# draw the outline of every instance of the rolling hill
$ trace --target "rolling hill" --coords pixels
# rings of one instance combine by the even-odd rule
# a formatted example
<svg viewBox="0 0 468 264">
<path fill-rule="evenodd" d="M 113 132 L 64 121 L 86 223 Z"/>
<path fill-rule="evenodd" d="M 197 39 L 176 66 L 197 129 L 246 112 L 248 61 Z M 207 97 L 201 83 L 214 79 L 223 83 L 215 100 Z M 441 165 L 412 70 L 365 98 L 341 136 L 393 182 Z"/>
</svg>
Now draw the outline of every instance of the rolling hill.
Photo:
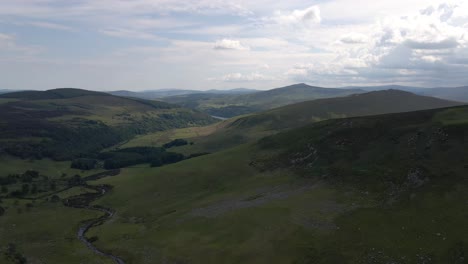
<svg viewBox="0 0 468 264">
<path fill-rule="evenodd" d="M 428 96 L 435 97 L 448 100 L 452 100 L 462 102 L 468 102 L 468 86 L 460 87 L 448 87 L 428 88 L 416 87 L 393 85 L 386 85 L 384 86 L 356 86 L 344 87 L 350 89 L 361 89 L 367 91 L 379 91 L 384 90 L 393 89 L 411 92 L 416 94 Z"/>
<path fill-rule="evenodd" d="M 93 153 L 136 135 L 173 128 L 210 124 L 216 120 L 207 115 L 193 110 L 184 109 L 164 102 L 151 101 L 119 97 L 104 93 L 75 89 L 64 88 L 45 91 L 28 91 L 11 93 L 0 95 L 0 139 L 2 146 L 0 151 L 24 158 L 35 158 L 48 157 L 61 160 L 76 157 L 84 154 Z"/>
<path fill-rule="evenodd" d="M 0 176 L 1 191 L 0 244 L 4 256 L 23 257 L 32 263 L 110 263 L 111 259 L 94 253 L 75 237 L 84 224 L 97 223 L 83 235 L 93 246 L 128 263 L 315 263 L 320 264 L 353 263 L 464 263 L 467 252 L 468 234 L 466 205 L 468 190 L 467 168 L 468 107 L 463 106 L 372 116 L 377 111 L 409 111 L 411 107 L 441 107 L 457 103 L 396 91 L 382 91 L 344 97 L 310 101 L 216 124 L 208 128 L 218 132 L 203 138 L 211 138 L 213 146 L 226 148 L 216 153 L 195 157 L 161 167 L 152 167 L 142 164 L 117 170 L 80 171 L 69 167 L 69 162 L 1 158 L 4 177 Z M 101 149 L 114 138 L 115 128 L 134 136 L 136 127 L 144 130 L 159 129 L 163 123 L 152 124 L 163 117 L 172 120 L 173 128 L 188 122 L 177 113 L 194 118 L 191 122 L 211 121 L 207 116 L 168 104 L 99 94 L 65 90 L 39 94 L 20 94 L 1 103 L 2 125 L 3 148 L 5 142 L 46 142 L 48 146 L 62 146 L 66 151 L 56 153 L 92 153 L 86 141 Z M 234 143 L 229 131 L 237 131 L 244 138 Z M 277 116 L 287 119 L 288 129 L 274 121 Z M 369 115 L 349 118 L 337 114 L 346 111 L 351 115 Z M 129 148 L 116 151 L 101 154 L 118 155 Z M 204 146 L 197 141 L 190 147 Z M 19 170 L 21 174 L 4 175 Z M 276 134 L 255 140 L 269 133 Z M 142 151 L 157 149 L 133 148 Z M 205 135 L 211 131 L 198 130 Z"/>
<path fill-rule="evenodd" d="M 334 98 L 320 99 L 293 104 L 258 113 L 253 114 L 224 121 L 224 125 L 221 126 L 210 135 L 190 139 L 197 143 L 192 146 L 182 147 L 184 151 L 191 149 L 197 152 L 201 152 L 205 151 L 212 152 L 220 150 L 228 146 L 233 146 L 254 140 L 289 129 L 300 127 L 312 123 L 329 119 L 382 114 L 413 111 L 454 106 L 460 105 L 462 103 L 418 95 L 403 91 L 395 90 L 385 90 Z"/>
<path fill-rule="evenodd" d="M 356 89 L 341 89 L 323 88 L 311 86 L 304 84 L 296 84 L 289 86 L 265 91 L 261 91 L 253 93 L 239 95 L 225 94 L 211 94 L 207 93 L 183 95 L 167 97 L 163 98 L 164 101 L 180 105 L 184 107 L 200 110 L 214 116 L 227 117 L 231 117 L 270 109 L 286 105 L 304 101 L 322 98 L 329 98 L 349 95 L 363 92 L 362 90 Z"/>
<path fill-rule="evenodd" d="M 98 183 L 114 185 L 113 192 L 98 202 L 119 212 L 116 220 L 92 231 L 89 235 L 98 238 L 96 245 L 109 250 L 133 263 L 152 263 L 160 261 L 202 263 L 282 263 L 400 263 L 422 263 L 421 258 L 432 263 L 462 263 L 467 252 L 468 234 L 466 202 L 468 198 L 467 160 L 466 155 L 468 131 L 468 107 L 450 108 L 374 116 L 328 120 L 265 138 L 256 143 L 201 157 L 165 167 L 152 169 L 139 167 L 124 169 L 120 176 L 103 179 Z M 144 251 L 145 247 L 159 250 Z"/>
<path fill-rule="evenodd" d="M 419 92 L 420 94 L 430 96 L 446 99 L 450 100 L 454 100 L 464 102 L 468 102 L 468 86 L 464 86 L 466 87 L 446 88 L 433 88 L 421 90 Z"/>
<path fill-rule="evenodd" d="M 384 90 L 378 91 L 351 95 L 343 97 L 321 99 L 289 105 L 264 112 L 240 118 L 230 126 L 246 128 L 252 126 L 261 126 L 267 130 L 277 130 L 295 128 L 309 123 L 328 119 L 382 114 L 389 113 L 405 112 L 454 106 L 462 104 L 454 101 L 449 101 L 431 97 L 417 95 L 409 92 L 394 90 Z"/>
<path fill-rule="evenodd" d="M 257 91 L 257 90 L 242 88 L 236 88 L 238 89 L 219 90 L 215 89 L 203 91 L 199 90 L 193 90 L 171 89 L 150 90 L 142 91 L 126 91 L 128 90 L 112 91 L 108 93 L 119 96 L 131 97 L 145 99 L 159 99 L 164 97 L 184 95 L 195 94 L 244 94 L 253 93 Z"/>
<path fill-rule="evenodd" d="M 0 89 L 0 94 L 11 93 L 11 92 L 15 92 L 15 90 L 5 89 Z"/>
</svg>

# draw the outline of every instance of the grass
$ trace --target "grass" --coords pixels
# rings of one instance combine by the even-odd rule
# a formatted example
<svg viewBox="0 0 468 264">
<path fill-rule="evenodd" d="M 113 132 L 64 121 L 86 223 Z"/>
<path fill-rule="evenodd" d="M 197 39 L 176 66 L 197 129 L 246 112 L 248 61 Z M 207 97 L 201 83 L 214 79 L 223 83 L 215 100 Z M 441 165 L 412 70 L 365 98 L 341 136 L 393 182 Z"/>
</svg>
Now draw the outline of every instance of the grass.
<svg viewBox="0 0 468 264">
<path fill-rule="evenodd" d="M 400 114 L 327 121 L 265 139 L 256 145 L 246 145 L 161 168 L 132 168 L 124 170 L 122 175 L 101 181 L 115 186 L 113 192 L 97 203 L 114 208 L 119 212 L 117 220 L 93 230 L 92 234 L 99 237 L 98 245 L 111 250 L 135 263 L 152 263 L 164 260 L 175 262 L 208 263 L 374 263 L 402 262 L 407 263 L 457 263 L 467 251 L 468 237 L 467 214 L 468 184 L 462 159 L 466 147 L 463 140 L 468 130 L 464 124 L 445 126 L 435 118 L 447 109 Z M 416 165 L 430 178 L 422 187 L 411 187 L 409 172 Z M 311 169 L 307 168 L 310 146 L 314 147 L 320 157 Z M 288 161 L 292 157 L 304 162 L 293 166 Z M 258 166 L 266 160 L 271 161 L 264 167 Z"/>
<path fill-rule="evenodd" d="M 131 262 L 140 263 L 154 263 L 166 258 L 170 261 L 189 261 L 193 263 L 236 263 L 240 262 L 257 263 L 288 263 L 300 257 L 305 251 L 304 245 L 323 233 L 328 233 L 333 226 L 333 219 L 353 202 L 367 205 L 369 198 L 364 200 L 351 191 L 344 195 L 326 184 L 299 178 L 287 171 L 279 171 L 272 173 L 261 173 L 249 166 L 250 156 L 245 154 L 253 151 L 250 146 L 244 145 L 235 149 L 182 162 L 177 164 L 155 169 L 143 168 L 127 168 L 118 176 L 104 179 L 99 182 L 114 185 L 112 193 L 95 203 L 115 208 L 118 216 L 117 220 L 90 231 L 90 236 L 99 236 L 98 247 L 107 248 Z"/>
<path fill-rule="evenodd" d="M 77 239 L 76 234 L 80 221 L 86 220 L 100 216 L 100 213 L 87 210 L 74 209 L 65 207 L 60 203 L 54 203 L 43 201 L 37 201 L 31 208 L 27 208 L 24 201 L 18 200 L 3 199 L 1 206 L 6 208 L 6 214 L 0 217 L 0 247 L 2 250 L 6 247 L 8 243 L 13 243 L 18 247 L 18 251 L 28 259 L 28 263 L 84 263 L 107 264 L 113 263 L 105 258 L 95 255 L 83 244 Z M 0 263 L 8 263 L 4 258 L 3 253 L 0 256 Z"/>
<path fill-rule="evenodd" d="M 0 156 L 0 164 L 2 164 L 0 171 L 0 177 L 8 176 L 6 175 L 11 174 L 21 174 L 28 170 L 32 170 L 39 171 L 43 175 L 47 176 L 52 179 L 57 179 L 62 178 L 62 174 L 66 174 L 66 178 L 67 177 L 75 175 L 79 175 L 83 177 L 96 173 L 100 172 L 100 170 L 83 171 L 76 169 L 70 168 L 70 162 L 68 161 L 59 162 L 48 159 L 34 160 L 25 160 L 10 156 Z"/>
<path fill-rule="evenodd" d="M 138 136 L 130 140 L 124 144 L 119 146 L 119 148 L 125 148 L 142 146 L 146 146 L 159 147 L 166 143 L 175 139 L 188 139 L 207 136 L 222 128 L 226 126 L 229 121 L 223 121 L 215 124 L 201 127 L 190 127 L 157 132 L 144 135 Z"/>
<path fill-rule="evenodd" d="M 256 143 L 242 145 L 212 154 L 157 168 L 139 166 L 123 169 L 120 175 L 99 180 L 92 184 L 111 184 L 115 188 L 94 204 L 112 208 L 117 212 L 113 220 L 89 231 L 88 236 L 97 236 L 96 245 L 101 249 L 119 256 L 129 263 L 327 263 L 465 263 L 468 250 L 467 200 L 468 194 L 466 143 L 468 128 L 466 124 L 466 106 L 457 108 L 325 121 L 265 138 Z M 95 213 L 66 208 L 57 204 L 41 202 L 31 208 L 29 218 L 26 211 L 18 215 L 16 206 L 24 209 L 24 204 L 5 199 L 8 207 L 7 215 L 0 217 L 0 236 L 4 244 L 17 237 L 22 251 L 30 259 L 46 258 L 51 263 L 74 263 L 76 258 L 90 258 L 76 240 L 65 242 L 63 238 L 71 238 L 80 220 L 90 217 Z M 59 245 L 47 243 L 24 245 L 27 241 L 39 241 L 44 231 Z M 10 230 L 5 227 L 39 218 L 36 224 Z M 81 192 L 79 187 L 63 193 L 63 197 Z M 224 146 L 232 144 L 225 136 Z M 97 257 L 85 263 L 101 260 Z M 61 222 L 52 225 L 56 218 Z M 89 215 L 77 216 L 82 212 Z"/>
<path fill-rule="evenodd" d="M 342 256 L 347 259 L 358 259 L 363 257 L 368 258 L 374 257 L 380 263 L 392 261 L 401 261 L 405 263 L 421 263 L 421 258 L 431 259 L 431 263 L 464 263 L 462 259 L 468 251 L 467 243 L 468 233 L 468 226 L 466 222 L 468 215 L 466 208 L 467 185 L 444 191 L 429 187 L 415 195 L 413 198 L 403 201 L 397 206 L 390 208 L 382 208 L 362 209 L 340 217 L 337 222 L 341 229 L 328 238 L 329 242 L 339 245 Z"/>
<path fill-rule="evenodd" d="M 434 121 L 436 122 L 440 122 L 446 125 L 457 124 L 462 124 L 468 122 L 468 108 L 456 108 L 452 109 L 448 109 L 439 113 L 434 117 Z"/>
<path fill-rule="evenodd" d="M 14 102 L 18 100 L 19 99 L 11 98 L 0 98 L 0 104 L 2 104 L 10 102 Z"/>
</svg>

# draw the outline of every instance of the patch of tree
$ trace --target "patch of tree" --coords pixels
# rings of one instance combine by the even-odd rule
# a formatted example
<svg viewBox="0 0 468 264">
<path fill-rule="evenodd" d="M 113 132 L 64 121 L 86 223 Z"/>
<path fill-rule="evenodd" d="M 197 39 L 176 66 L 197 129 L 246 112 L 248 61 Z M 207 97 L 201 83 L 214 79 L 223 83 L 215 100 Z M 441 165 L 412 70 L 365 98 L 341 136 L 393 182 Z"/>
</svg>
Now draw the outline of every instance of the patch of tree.
<svg viewBox="0 0 468 264">
<path fill-rule="evenodd" d="M 68 180 L 68 185 L 69 187 L 78 186 L 84 184 L 85 182 L 81 177 L 80 175 L 75 175 L 69 179 Z"/>
<path fill-rule="evenodd" d="M 7 260 L 12 262 L 16 264 L 25 264 L 27 263 L 27 259 L 19 252 L 16 245 L 12 243 L 9 243 L 5 250 L 4 255 Z"/>
<path fill-rule="evenodd" d="M 11 174 L 6 177 L 0 177 L 0 185 L 4 186 L 7 185 L 14 184 L 18 182 L 20 176 L 17 174 Z"/>
<path fill-rule="evenodd" d="M 5 214 L 6 210 L 2 207 L 0 205 L 0 216 L 3 216 Z"/>
<path fill-rule="evenodd" d="M 23 183 L 29 183 L 33 181 L 35 179 L 39 178 L 39 172 L 33 170 L 29 170 L 22 174 L 9 174 L 8 176 L 4 177 L 0 177 L 0 185 L 4 186 L 8 185 L 15 184 L 19 181 Z"/>
<path fill-rule="evenodd" d="M 115 151 L 101 153 L 98 158 L 104 160 L 104 169 L 116 169 L 145 163 L 149 163 L 154 167 L 177 162 L 185 159 L 184 155 L 178 153 L 170 152 L 166 152 L 164 148 L 150 147 L 135 147 L 131 148 L 120 149 Z"/>
<path fill-rule="evenodd" d="M 207 155 L 212 153 L 208 152 L 202 152 L 200 153 L 195 153 L 191 154 L 186 158 L 188 159 L 197 157 Z"/>
<path fill-rule="evenodd" d="M 187 145 L 188 143 L 188 141 L 183 139 L 177 139 L 173 140 L 163 145 L 163 147 L 167 149 L 170 148 L 174 147 L 179 146 Z"/>
<path fill-rule="evenodd" d="M 51 202 L 55 203 L 60 201 L 60 197 L 57 195 L 53 195 L 50 199 Z"/>
<path fill-rule="evenodd" d="M 34 137 L 45 138 L 40 141 L 17 141 L 5 142 L 4 151 L 9 154 L 25 159 L 31 158 L 35 159 L 50 158 L 58 161 L 71 159 L 98 153 L 101 149 L 114 145 L 127 138 L 126 134 L 108 126 L 101 122 L 78 118 L 62 123 L 52 123 L 45 120 L 21 120 L 27 123 L 19 125 L 12 121 L 14 130 L 8 131 L 4 134 L 0 132 L 0 138 Z M 16 135 L 10 135 L 10 132 Z"/>
<path fill-rule="evenodd" d="M 0 118 L 3 122 L 0 126 L 0 138 L 3 142 L 1 152 L 16 156 L 25 159 L 35 159 L 50 158 L 56 160 L 70 160 L 80 158 L 94 158 L 104 149 L 131 138 L 136 135 L 176 128 L 186 127 L 190 125 L 206 125 L 217 121 L 203 113 L 190 110 L 175 110 L 168 113 L 157 114 L 147 113 L 135 117 L 131 116 L 128 124 L 116 127 L 107 125 L 103 122 L 84 118 L 76 118 L 58 121 L 50 121 L 50 118 L 71 115 L 84 117 L 87 113 L 83 111 L 71 110 L 66 106 L 57 105 L 56 108 L 46 108 L 29 100 L 27 101 L 18 101 L 0 105 Z M 140 103 L 147 105 L 155 109 L 169 109 L 177 107 L 168 103 L 140 100 L 136 100 Z"/>
<path fill-rule="evenodd" d="M 171 152 L 164 152 L 159 155 L 160 156 L 154 157 L 151 161 L 151 167 L 159 167 L 168 164 L 176 163 L 185 159 L 184 155 L 179 153 Z"/>
<path fill-rule="evenodd" d="M 27 171 L 21 175 L 21 181 L 24 183 L 29 183 L 33 181 L 33 179 L 35 179 L 39 178 L 39 171 L 29 170 Z"/>
<path fill-rule="evenodd" d="M 2 194 L 6 197 L 10 197 L 23 198 L 29 195 L 35 196 L 37 194 L 57 190 L 57 186 L 59 185 L 62 187 L 68 187 L 82 184 L 84 182 L 79 175 L 77 175 L 68 179 L 64 178 L 58 180 L 54 179 L 49 179 L 49 177 L 42 175 L 37 171 L 29 170 L 21 174 L 11 174 L 5 177 L 0 177 L 0 194 Z"/>
<path fill-rule="evenodd" d="M 82 158 L 77 158 L 79 159 L 74 159 L 71 164 L 71 168 L 83 170 L 90 170 L 95 169 L 98 162 L 96 159 Z"/>
</svg>

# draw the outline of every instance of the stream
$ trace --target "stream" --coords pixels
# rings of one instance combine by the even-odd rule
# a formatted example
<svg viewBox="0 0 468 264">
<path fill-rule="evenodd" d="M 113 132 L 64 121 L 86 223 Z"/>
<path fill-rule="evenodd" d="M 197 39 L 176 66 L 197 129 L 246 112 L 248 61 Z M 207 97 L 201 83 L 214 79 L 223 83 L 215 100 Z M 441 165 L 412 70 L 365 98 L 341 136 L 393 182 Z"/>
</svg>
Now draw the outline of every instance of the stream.
<svg viewBox="0 0 468 264">
<path fill-rule="evenodd" d="M 125 262 L 119 257 L 103 251 L 97 248 L 91 241 L 86 238 L 86 233 L 92 228 L 101 225 L 112 218 L 114 216 L 114 212 L 112 209 L 94 205 L 89 205 L 94 201 L 103 196 L 113 187 L 109 185 L 102 185 L 92 186 L 85 183 L 81 185 L 96 192 L 90 193 L 86 193 L 70 197 L 64 200 L 63 204 L 68 207 L 92 210 L 98 211 L 105 214 L 97 218 L 88 220 L 80 226 L 77 232 L 77 238 L 81 241 L 92 251 L 96 254 L 110 258 L 117 264 L 125 264 Z M 111 171 L 97 174 L 84 178 L 84 181 L 100 179 L 109 176 L 114 176 L 119 174 L 119 171 Z"/>
</svg>

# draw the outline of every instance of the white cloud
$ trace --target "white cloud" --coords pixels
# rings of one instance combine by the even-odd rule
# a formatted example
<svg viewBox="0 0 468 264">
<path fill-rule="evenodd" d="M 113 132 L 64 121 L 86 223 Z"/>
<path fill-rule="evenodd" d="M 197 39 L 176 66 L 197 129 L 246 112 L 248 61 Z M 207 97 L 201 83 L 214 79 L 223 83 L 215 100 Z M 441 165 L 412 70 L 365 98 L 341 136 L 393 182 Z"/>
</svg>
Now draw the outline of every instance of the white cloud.
<svg viewBox="0 0 468 264">
<path fill-rule="evenodd" d="M 358 33 L 348 33 L 340 38 L 340 40 L 342 43 L 349 44 L 360 44 L 365 43 L 368 41 L 368 37 L 366 35 Z"/>
<path fill-rule="evenodd" d="M 325 83 L 330 82 L 346 84 L 355 82 L 364 83 L 373 83 L 377 82 L 386 83 L 401 83 L 425 85 L 460 85 L 468 82 L 468 76 L 462 77 L 461 73 L 468 70 L 468 52 L 464 51 L 468 49 L 467 32 L 464 26 L 468 18 L 467 5 L 444 4 L 422 9 L 412 14 L 401 16 L 387 16 L 380 19 L 366 28 L 341 35 L 338 41 L 327 47 L 325 49 L 336 54 L 335 59 L 294 66 L 285 72 L 295 80 L 304 80 L 321 82 Z"/>
<path fill-rule="evenodd" d="M 210 78 L 207 80 L 213 81 L 234 82 L 247 82 L 266 81 L 279 80 L 279 78 L 277 78 L 270 76 L 266 76 L 262 74 L 258 73 L 243 74 L 241 73 L 232 73 L 225 75 L 220 78 Z"/>
<path fill-rule="evenodd" d="M 450 49 L 455 48 L 459 45 L 458 40 L 453 37 L 451 37 L 444 40 L 439 41 L 435 41 L 423 42 L 411 40 L 406 40 L 405 43 L 407 46 L 413 49 L 426 49 L 430 50 L 445 49 Z"/>
<path fill-rule="evenodd" d="M 319 6 L 312 6 L 305 9 L 299 10 L 295 10 L 291 12 L 277 11 L 275 16 L 271 19 L 281 25 L 299 25 L 307 27 L 317 24 L 321 22 L 321 17 L 320 10 Z"/>
<path fill-rule="evenodd" d="M 48 52 L 38 56 L 37 61 L 61 60 L 61 76 L 76 76 L 80 81 L 93 74 L 99 76 L 101 71 L 116 78 L 112 84 L 125 89 L 135 84 L 142 88 L 191 87 L 219 88 L 219 84 L 236 87 L 240 81 L 257 88 L 265 88 L 297 81 L 306 81 L 321 85 L 343 85 L 359 83 L 389 83 L 394 82 L 429 86 L 445 81 L 458 85 L 468 83 L 468 2 L 460 0 L 390 0 L 368 1 L 338 0 L 317 1 L 303 0 L 278 1 L 266 0 L 249 1 L 197 0 L 192 1 L 174 0 L 82 0 L 78 1 L 36 0 L 0 1 L 1 27 L 7 26 L 8 35 L 0 35 L 0 59 L 27 53 L 31 43 L 39 43 L 34 36 L 14 29 L 18 25 L 71 31 L 71 38 L 90 37 L 83 45 L 91 45 L 95 40 L 110 45 L 83 46 L 79 55 L 79 65 L 91 65 L 93 72 L 74 68 L 78 54 L 65 54 L 51 43 L 46 45 Z M 34 73 L 34 67 L 45 76 L 55 74 L 55 71 L 43 72 L 48 67 L 23 64 Z M 16 81 L 27 87 L 36 84 L 27 83 L 28 78 L 21 77 Z M 14 76 L 8 64 L 4 65 L 5 75 Z M 50 31 L 44 38 L 51 37 L 47 43 L 60 32 Z M 109 41 L 105 36 L 124 38 Z M 15 87 L 15 81 L 3 85 Z M 70 50 L 76 49 L 69 39 Z"/>
<path fill-rule="evenodd" d="M 247 50 L 250 48 L 240 44 L 242 43 L 238 40 L 228 39 L 221 39 L 223 40 L 218 40 L 214 45 L 214 49 L 219 50 Z"/>
</svg>

